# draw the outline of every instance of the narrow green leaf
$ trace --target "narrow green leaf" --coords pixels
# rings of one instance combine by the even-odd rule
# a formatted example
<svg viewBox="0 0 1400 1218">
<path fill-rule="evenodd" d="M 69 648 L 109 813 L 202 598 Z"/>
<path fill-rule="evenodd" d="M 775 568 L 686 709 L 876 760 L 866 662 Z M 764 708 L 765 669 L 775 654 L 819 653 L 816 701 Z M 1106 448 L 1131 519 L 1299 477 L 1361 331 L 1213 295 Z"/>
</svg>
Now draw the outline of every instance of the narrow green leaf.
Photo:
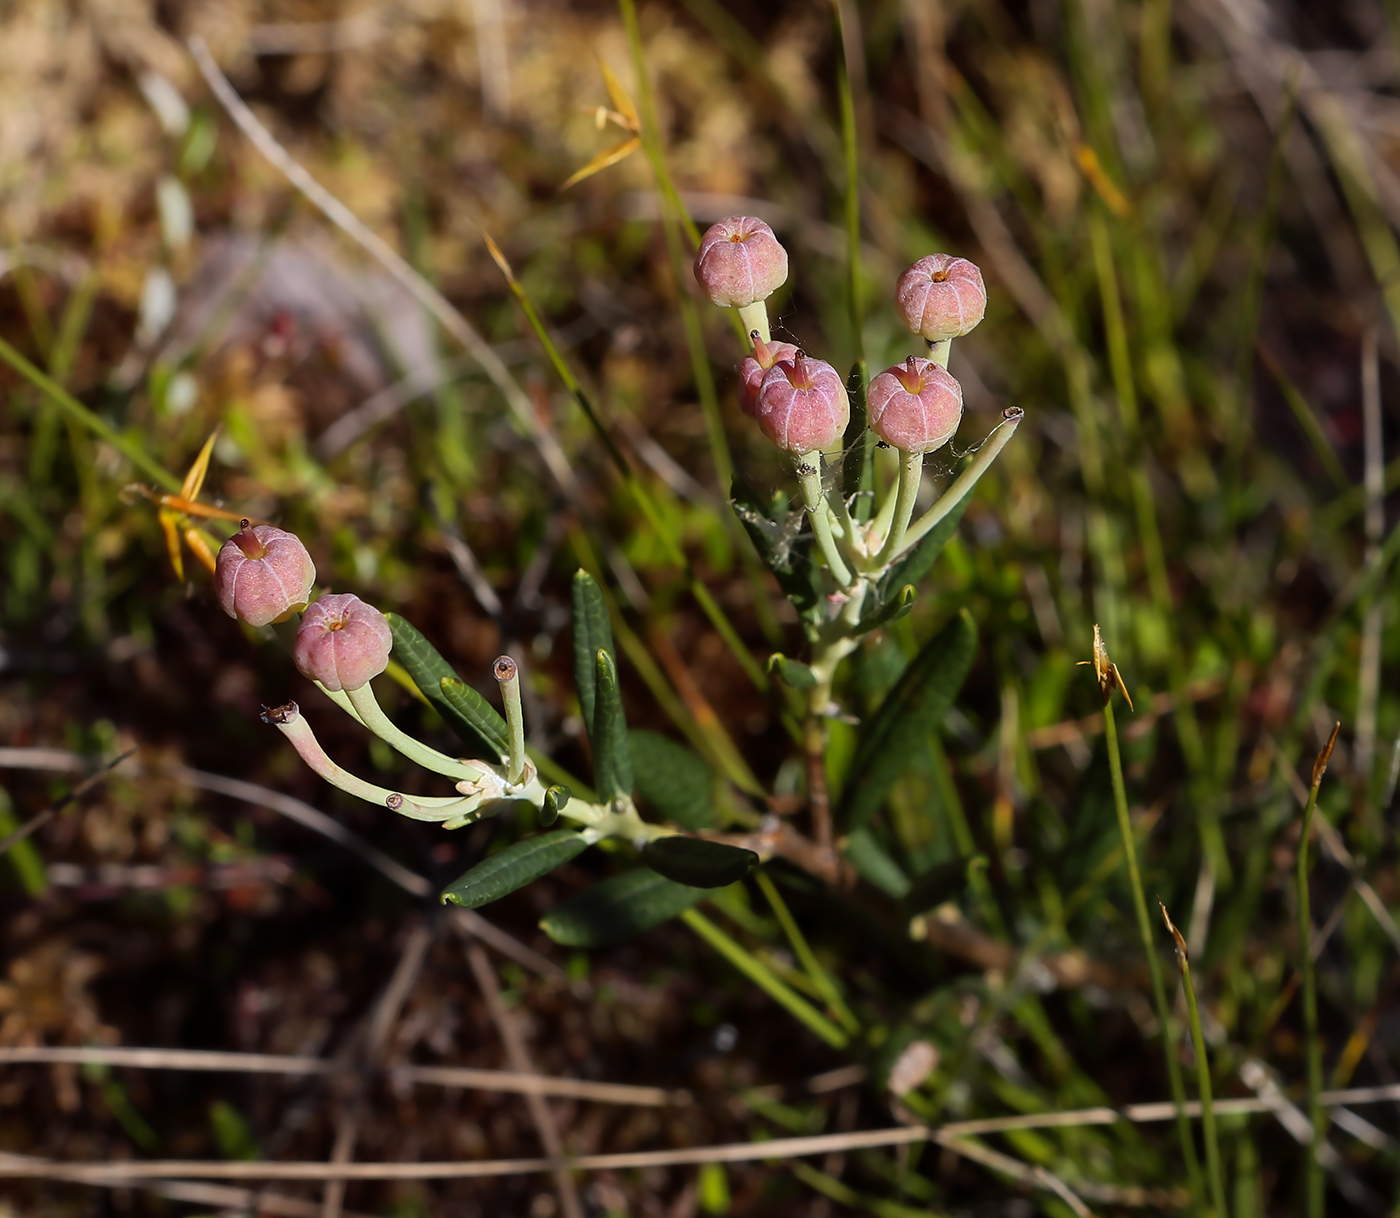
<svg viewBox="0 0 1400 1218">
<path fill-rule="evenodd" d="M 477 690 L 455 677 L 443 677 L 440 683 L 440 693 L 458 720 L 465 724 L 485 745 L 491 755 L 481 760 L 495 761 L 508 755 L 509 748 L 508 729 L 504 719 Z"/>
<path fill-rule="evenodd" d="M 628 744 L 633 766 L 635 790 L 659 816 L 672 821 L 686 829 L 697 830 L 714 827 L 720 822 L 713 803 L 713 774 L 706 762 L 688 748 L 659 733 L 643 729 L 633 729 L 628 732 Z"/>
<path fill-rule="evenodd" d="M 519 841 L 477 864 L 443 891 L 441 901 L 470 909 L 481 907 L 523 887 L 578 855 L 590 844 L 583 835 L 573 830 L 559 830 Z"/>
<path fill-rule="evenodd" d="M 705 839 L 677 835 L 660 838 L 649 842 L 642 851 L 642 860 L 648 867 L 671 880 L 697 888 L 723 888 L 744 878 L 759 864 L 759 857 L 754 851 Z"/>
<path fill-rule="evenodd" d="M 857 521 L 863 523 L 869 520 L 871 514 L 874 473 L 874 438 L 868 429 L 867 416 L 866 384 L 862 372 L 861 363 L 852 366 L 846 385 L 850 406 L 850 419 L 843 438 L 842 494 L 848 502 L 852 501 L 852 514 Z"/>
<path fill-rule="evenodd" d="M 776 676 L 789 687 L 795 690 L 804 690 L 813 688 L 816 684 L 816 675 L 809 666 L 790 659 L 780 653 L 774 653 L 767 662 L 766 668 L 769 673 Z"/>
<path fill-rule="evenodd" d="M 608 650 L 600 647 L 595 654 L 595 700 L 594 719 L 590 737 L 593 746 L 595 781 L 601 800 L 608 801 L 631 793 L 633 785 L 632 765 L 628 744 L 626 723 L 621 701 L 615 660 Z"/>
<path fill-rule="evenodd" d="M 966 609 L 924 646 L 866 724 L 859 739 L 842 798 L 841 818 L 849 833 L 860 827 L 881 805 L 890 788 L 909 765 L 946 714 L 970 670 L 977 646 L 976 627 Z"/>
<path fill-rule="evenodd" d="M 678 884 L 643 866 L 616 876 L 583 891 L 554 908 L 539 924 L 551 939 L 566 947 L 601 947 L 617 942 L 658 925 L 690 908 L 711 894 L 711 890 Z"/>
<path fill-rule="evenodd" d="M 551 825 L 557 820 L 561 810 L 566 806 L 572 797 L 572 793 L 568 787 L 561 785 L 556 785 L 548 787 L 538 818 L 541 826 L 546 827 Z"/>
<path fill-rule="evenodd" d="M 907 615 L 912 609 L 916 599 L 916 591 L 912 584 L 905 584 L 894 597 L 882 606 L 862 617 L 857 629 L 856 634 L 864 634 L 887 625 Z"/>
<path fill-rule="evenodd" d="M 595 715 L 596 666 L 595 655 L 601 648 L 616 658 L 606 603 L 599 585 L 585 570 L 578 570 L 574 576 L 572 592 L 573 606 L 573 638 L 576 682 L 585 728 L 592 735 Z"/>
<path fill-rule="evenodd" d="M 505 722 L 494 709 L 473 690 L 467 700 L 472 706 L 471 710 L 460 709 L 444 691 L 442 683 L 445 678 L 461 683 L 456 673 L 431 644 L 412 624 L 395 612 L 384 614 L 393 636 L 393 654 L 420 690 L 472 753 L 492 762 L 508 748 Z"/>
<path fill-rule="evenodd" d="M 886 573 L 879 586 L 881 604 L 889 600 L 892 592 L 907 584 L 917 587 L 955 532 L 964 514 L 970 497 L 965 497 L 922 538 L 918 544 Z"/>
<path fill-rule="evenodd" d="M 867 828 L 862 827 L 854 830 L 845 838 L 842 853 L 861 877 L 886 894 L 897 899 L 905 897 L 910 891 L 912 886 L 910 879 Z"/>
</svg>

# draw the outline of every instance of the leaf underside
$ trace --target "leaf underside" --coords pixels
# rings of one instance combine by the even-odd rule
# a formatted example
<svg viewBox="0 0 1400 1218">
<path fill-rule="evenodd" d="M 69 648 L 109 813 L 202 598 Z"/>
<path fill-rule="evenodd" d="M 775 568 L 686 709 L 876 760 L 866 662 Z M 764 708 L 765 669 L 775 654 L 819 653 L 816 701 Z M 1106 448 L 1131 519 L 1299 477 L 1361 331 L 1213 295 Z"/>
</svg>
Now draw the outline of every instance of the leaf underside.
<svg viewBox="0 0 1400 1218">
<path fill-rule="evenodd" d="M 539 924 L 551 939 L 565 947 L 601 947 L 615 943 L 656 926 L 690 908 L 711 894 L 712 890 L 679 884 L 643 866 L 608 879 L 583 891 L 554 908 Z"/>
<path fill-rule="evenodd" d="M 647 844 L 642 851 L 642 860 L 648 867 L 671 880 L 697 888 L 723 888 L 744 878 L 759 864 L 759 856 L 753 851 L 724 843 L 678 835 L 656 839 Z"/>
</svg>

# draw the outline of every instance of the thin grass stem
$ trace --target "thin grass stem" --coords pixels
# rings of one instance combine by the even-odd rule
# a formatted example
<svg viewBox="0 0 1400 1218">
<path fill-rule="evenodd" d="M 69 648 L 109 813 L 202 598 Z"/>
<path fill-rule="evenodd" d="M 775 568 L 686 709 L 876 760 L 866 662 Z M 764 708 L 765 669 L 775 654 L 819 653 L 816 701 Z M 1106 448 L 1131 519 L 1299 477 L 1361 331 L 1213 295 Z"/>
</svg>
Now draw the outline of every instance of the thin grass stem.
<svg viewBox="0 0 1400 1218">
<path fill-rule="evenodd" d="M 1115 808 L 1133 896 L 1136 918 L 1148 965 L 1155 1005 L 1163 1039 L 1164 1056 L 1171 1094 L 1177 1108 L 1177 1128 L 1188 1175 L 1188 1183 L 1196 1211 L 1201 1211 L 1203 1198 L 1201 1171 L 1185 1107 L 1185 1090 L 1175 1052 L 1174 1022 L 1168 1003 L 1159 960 L 1155 949 L 1128 808 L 1116 722 L 1111 700 L 1113 682 L 1118 681 L 1117 672 L 1103 652 L 1104 662 L 1112 672 L 1102 671 L 1099 678 L 1104 697 L 1105 731 Z M 1096 670 L 1101 645 L 1096 645 Z"/>
<path fill-rule="evenodd" d="M 111 446 L 141 472 L 171 493 L 179 493 L 182 484 L 178 478 L 161 467 L 149 456 L 76 399 L 56 381 L 43 372 L 6 341 L 0 337 L 0 358 L 33 385 L 72 420 Z"/>
<path fill-rule="evenodd" d="M 847 58 L 849 52 L 840 0 L 831 0 L 832 16 L 837 46 L 836 64 L 837 86 L 841 115 L 841 126 L 845 180 L 845 216 L 847 247 L 847 283 L 848 305 L 855 362 L 859 370 L 862 384 L 868 381 L 863 339 L 863 311 L 861 299 L 860 216 L 860 181 L 859 150 L 855 107 Z"/>
<path fill-rule="evenodd" d="M 859 1022 L 846 1003 L 830 973 L 821 965 L 772 880 L 765 872 L 760 870 L 754 878 L 771 907 L 800 962 L 819 993 L 849 1032 L 855 1035 L 860 1029 Z"/>
<path fill-rule="evenodd" d="M 1159 899 L 1158 903 L 1165 923 L 1175 942 L 1177 959 L 1187 1002 L 1191 1034 L 1196 1062 L 1202 1126 L 1207 1162 L 1207 1174 L 1213 1205 L 1218 1218 L 1227 1218 L 1227 1212 L 1207 1048 L 1201 1024 L 1197 999 L 1190 970 L 1188 945 L 1170 917 L 1164 903 Z"/>
<path fill-rule="evenodd" d="M 1308 1113 L 1313 1135 L 1307 1158 L 1306 1184 L 1308 1218 L 1321 1218 L 1324 1212 L 1325 1182 L 1321 1160 L 1321 1151 L 1325 1141 L 1325 1117 L 1320 1099 L 1322 1088 L 1322 1058 L 1318 1025 L 1316 983 L 1311 947 L 1312 935 L 1309 883 L 1310 859 L 1309 846 L 1320 786 L 1337 739 L 1340 722 L 1334 725 L 1330 738 L 1315 760 L 1307 803 L 1304 808 L 1296 871 L 1300 966 L 1302 978 L 1307 1067 Z"/>
<path fill-rule="evenodd" d="M 764 964 L 698 911 L 691 909 L 680 915 L 684 921 L 733 965 L 828 1044 L 837 1049 L 845 1048 L 849 1042 L 848 1035 L 826 1018 L 778 977 Z"/>
</svg>

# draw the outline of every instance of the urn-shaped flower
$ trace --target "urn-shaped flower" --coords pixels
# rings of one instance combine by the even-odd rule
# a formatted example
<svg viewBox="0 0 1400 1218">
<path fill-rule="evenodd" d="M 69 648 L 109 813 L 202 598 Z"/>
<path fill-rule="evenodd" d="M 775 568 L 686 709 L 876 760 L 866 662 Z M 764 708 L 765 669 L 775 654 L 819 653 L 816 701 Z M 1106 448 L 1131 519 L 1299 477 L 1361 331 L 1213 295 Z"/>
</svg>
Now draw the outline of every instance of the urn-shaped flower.
<svg viewBox="0 0 1400 1218">
<path fill-rule="evenodd" d="M 757 396 L 756 417 L 766 436 L 780 448 L 798 455 L 828 448 L 841 439 L 849 421 L 849 401 L 843 380 L 830 364 L 808 357 L 798 349 L 791 360 L 780 360 L 764 373 Z"/>
<path fill-rule="evenodd" d="M 701 239 L 694 266 L 695 278 L 711 301 L 718 306 L 740 308 L 764 300 L 786 281 L 788 274 L 788 255 L 768 225 L 755 217 L 735 216 L 719 221 L 708 229 Z"/>
<path fill-rule="evenodd" d="M 319 682 L 331 691 L 354 691 L 385 670 L 392 645 L 392 634 L 386 619 L 381 612 L 352 594 L 324 595 L 310 606 L 303 618 L 293 649 L 293 657 L 299 671 L 310 679 Z"/>
<path fill-rule="evenodd" d="M 986 289 L 980 270 L 975 264 L 965 259 L 939 253 L 922 258 L 906 270 L 897 283 L 895 297 L 897 309 L 910 330 L 932 343 L 964 336 L 983 319 L 986 305 Z"/>
<path fill-rule="evenodd" d="M 867 397 L 870 427 L 878 438 L 896 448 L 913 453 L 928 453 L 947 443 L 959 427 L 963 406 L 960 383 L 936 362 L 911 356 L 907 361 L 873 377 L 870 383 Z"/>
<path fill-rule="evenodd" d="M 765 343 L 756 330 L 750 336 L 754 344 L 754 354 L 745 358 L 740 366 L 739 404 L 744 413 L 752 418 L 757 418 L 759 388 L 765 373 L 781 360 L 791 361 L 799 351 L 794 344 L 782 342 Z"/>
<path fill-rule="evenodd" d="M 294 534 L 269 525 L 251 526 L 245 519 L 239 532 L 224 543 L 216 560 L 215 588 L 220 604 L 229 615 L 256 627 L 283 620 L 306 606 L 316 574 L 314 565 L 306 548 Z"/>
</svg>

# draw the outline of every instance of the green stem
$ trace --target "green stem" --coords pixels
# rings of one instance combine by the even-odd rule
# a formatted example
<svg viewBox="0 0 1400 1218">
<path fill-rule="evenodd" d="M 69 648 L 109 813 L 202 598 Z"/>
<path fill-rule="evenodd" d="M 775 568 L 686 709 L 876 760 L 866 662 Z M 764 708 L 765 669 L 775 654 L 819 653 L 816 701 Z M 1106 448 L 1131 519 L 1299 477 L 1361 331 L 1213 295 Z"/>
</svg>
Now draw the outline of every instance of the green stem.
<svg viewBox="0 0 1400 1218">
<path fill-rule="evenodd" d="M 693 908 L 680 915 L 685 922 L 740 971 L 827 1043 L 837 1049 L 844 1049 L 850 1041 L 848 1035 L 828 1020 L 755 957 L 707 918 Z"/>
<path fill-rule="evenodd" d="M 450 757 L 406 734 L 389 719 L 380 706 L 370 684 L 352 691 L 325 691 L 332 700 L 348 711 L 368 729 L 408 759 L 430 770 L 451 778 L 475 781 L 482 777 L 482 768 Z"/>
<path fill-rule="evenodd" d="M 908 549 L 919 542 L 926 533 L 936 525 L 964 498 L 968 495 L 1015 433 L 1024 417 L 1024 411 L 1017 407 L 1009 407 L 1003 413 L 1003 420 L 983 442 L 977 451 L 974 459 L 929 511 L 909 528 L 904 538 L 904 548 Z M 889 557 L 898 557 L 897 552 Z"/>
<path fill-rule="evenodd" d="M 518 667 L 511 657 L 502 655 L 495 662 L 493 671 L 500 688 L 509 734 L 509 749 L 507 767 L 508 782 L 513 786 L 517 785 L 523 780 L 526 763 L 525 738 Z"/>
<path fill-rule="evenodd" d="M 1322 1087 L 1322 1062 L 1318 1023 L 1315 973 L 1311 949 L 1312 935 L 1309 883 L 1310 858 L 1309 849 L 1312 826 L 1322 775 L 1316 772 L 1303 815 L 1302 829 L 1296 867 L 1296 880 L 1298 892 L 1298 916 L 1307 1063 L 1308 1112 L 1313 1131 L 1312 1145 L 1308 1148 L 1306 1175 L 1307 1212 L 1310 1218 L 1322 1218 L 1324 1211 L 1324 1179 L 1320 1157 L 1325 1136 L 1324 1113 L 1319 1098 Z"/>
<path fill-rule="evenodd" d="M 924 459 L 922 452 L 917 453 L 900 450 L 901 461 L 897 482 L 896 501 L 888 536 L 873 562 L 874 569 L 878 569 L 888 564 L 901 549 L 913 514 L 922 480 Z"/>
<path fill-rule="evenodd" d="M 1109 758 L 1115 808 L 1131 885 L 1140 935 L 1147 960 L 1156 1010 L 1161 1028 L 1165 1062 L 1172 1098 L 1176 1105 L 1176 1121 L 1193 1201 L 1199 1213 L 1202 1203 L 1202 1180 L 1190 1124 L 1185 1112 L 1185 1091 L 1175 1052 L 1174 1024 L 1168 1004 L 1159 960 L 1155 949 L 1128 808 L 1114 711 L 1110 700 L 1105 699 L 1104 711 L 1106 740 Z"/>
<path fill-rule="evenodd" d="M 856 1034 L 860 1029 L 859 1022 L 849 1008 L 830 974 L 819 962 L 774 883 L 765 871 L 759 870 L 754 877 L 778 920 L 804 969 L 823 998 L 849 1033 Z"/>
<path fill-rule="evenodd" d="M 88 430 L 110 445 L 143 473 L 170 493 L 178 493 L 181 486 L 180 480 L 157 464 L 144 452 L 129 441 L 70 394 L 59 384 L 30 362 L 6 341 L 0 338 L 0 357 L 36 387 L 55 405 Z"/>
<path fill-rule="evenodd" d="M 749 305 L 740 307 L 737 312 L 747 338 L 751 344 L 750 336 L 756 330 L 764 343 L 771 341 L 770 324 L 766 301 L 758 301 Z"/>
<path fill-rule="evenodd" d="M 798 476 L 804 503 L 819 547 L 833 576 L 842 587 L 848 586 L 853 578 L 838 548 L 830 526 L 830 520 L 821 485 L 821 453 L 808 453 L 799 459 L 803 462 L 799 467 Z M 807 464 L 808 460 L 814 460 L 816 464 Z"/>
<path fill-rule="evenodd" d="M 1227 1213 L 1207 1048 L 1201 1023 L 1197 999 L 1191 975 L 1187 945 L 1171 921 L 1164 906 L 1159 900 L 1164 918 L 1176 941 L 1178 962 L 1187 1001 L 1191 1035 L 1195 1057 L 1210 1191 L 1217 1218 L 1227 1218 Z"/>
</svg>

